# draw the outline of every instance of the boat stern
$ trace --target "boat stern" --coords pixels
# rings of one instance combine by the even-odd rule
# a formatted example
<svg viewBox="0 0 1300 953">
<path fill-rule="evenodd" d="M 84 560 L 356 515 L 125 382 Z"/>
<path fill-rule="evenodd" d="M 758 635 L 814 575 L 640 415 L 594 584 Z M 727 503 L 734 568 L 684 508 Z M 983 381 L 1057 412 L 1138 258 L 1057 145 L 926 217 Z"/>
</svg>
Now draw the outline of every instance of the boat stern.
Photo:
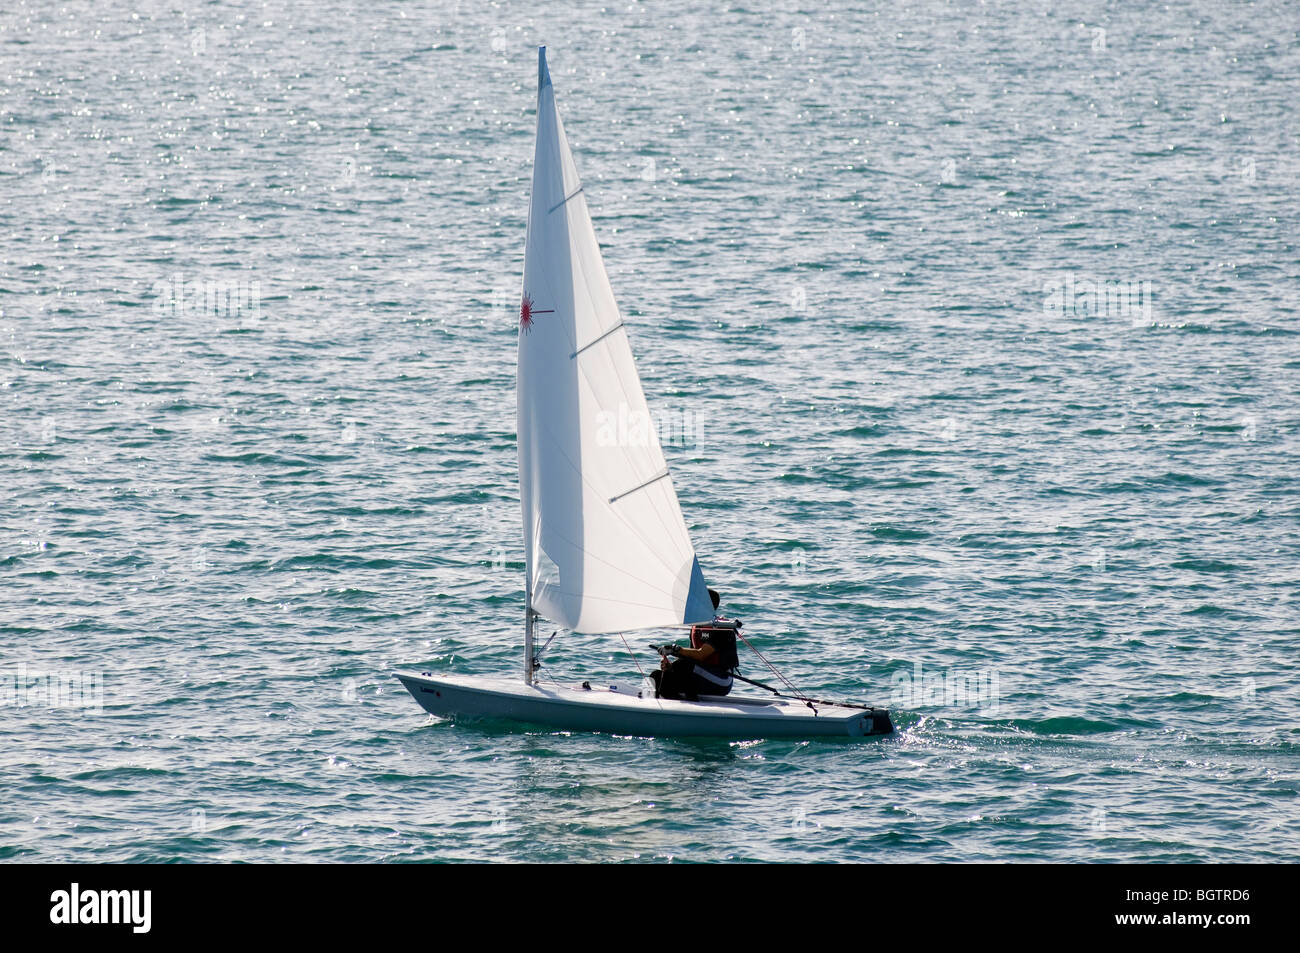
<svg viewBox="0 0 1300 953">
<path fill-rule="evenodd" d="M 864 712 L 859 721 L 862 736 L 875 736 L 888 735 L 894 733 L 895 729 L 888 711 L 884 709 L 874 709 Z"/>
</svg>

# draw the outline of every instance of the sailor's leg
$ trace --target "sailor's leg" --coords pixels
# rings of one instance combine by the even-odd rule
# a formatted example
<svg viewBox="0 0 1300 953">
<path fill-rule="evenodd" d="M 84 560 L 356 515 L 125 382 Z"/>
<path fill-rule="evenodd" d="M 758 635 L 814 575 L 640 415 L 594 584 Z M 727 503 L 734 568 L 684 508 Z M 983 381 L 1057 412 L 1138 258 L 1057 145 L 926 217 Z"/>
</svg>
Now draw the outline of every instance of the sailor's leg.
<svg viewBox="0 0 1300 953">
<path fill-rule="evenodd" d="M 660 676 L 657 680 L 659 688 L 659 697 L 672 700 L 679 698 L 680 680 L 675 661 L 661 670 Z"/>
<path fill-rule="evenodd" d="M 720 697 L 729 694 L 732 686 L 730 677 L 725 679 L 700 666 L 696 666 L 691 674 L 692 684 L 695 692 L 702 696 L 713 696 Z"/>
<path fill-rule="evenodd" d="M 695 688 L 695 679 L 694 674 L 695 664 L 691 659 L 677 658 L 671 665 L 664 675 L 664 697 L 674 699 L 684 698 L 689 701 L 699 700 Z"/>
</svg>

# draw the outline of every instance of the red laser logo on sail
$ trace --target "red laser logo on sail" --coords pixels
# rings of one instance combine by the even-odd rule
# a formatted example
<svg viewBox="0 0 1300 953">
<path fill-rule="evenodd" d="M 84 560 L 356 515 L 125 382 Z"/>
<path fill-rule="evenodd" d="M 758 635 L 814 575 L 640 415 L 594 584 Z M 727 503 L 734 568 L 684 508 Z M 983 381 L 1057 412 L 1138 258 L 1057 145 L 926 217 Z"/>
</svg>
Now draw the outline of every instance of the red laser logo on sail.
<svg viewBox="0 0 1300 953">
<path fill-rule="evenodd" d="M 533 315 L 543 313 L 554 313 L 552 309 L 535 309 L 533 301 L 529 295 L 525 293 L 522 300 L 520 312 L 520 326 L 526 332 L 530 331 L 533 321 Z"/>
</svg>

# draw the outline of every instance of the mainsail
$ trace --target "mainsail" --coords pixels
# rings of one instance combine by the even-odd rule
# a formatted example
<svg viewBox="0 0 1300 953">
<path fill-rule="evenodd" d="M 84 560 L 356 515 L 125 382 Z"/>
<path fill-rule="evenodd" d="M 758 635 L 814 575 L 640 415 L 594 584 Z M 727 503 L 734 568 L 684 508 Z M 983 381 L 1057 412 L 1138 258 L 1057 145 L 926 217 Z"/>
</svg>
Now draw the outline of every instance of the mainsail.
<svg viewBox="0 0 1300 953">
<path fill-rule="evenodd" d="M 649 413 L 624 326 L 607 277 L 575 165 L 559 118 L 543 47 L 539 49 L 538 121 L 521 306 L 517 378 L 519 471 L 530 610 L 578 632 L 609 632 L 710 620 L 712 606 Z"/>
</svg>

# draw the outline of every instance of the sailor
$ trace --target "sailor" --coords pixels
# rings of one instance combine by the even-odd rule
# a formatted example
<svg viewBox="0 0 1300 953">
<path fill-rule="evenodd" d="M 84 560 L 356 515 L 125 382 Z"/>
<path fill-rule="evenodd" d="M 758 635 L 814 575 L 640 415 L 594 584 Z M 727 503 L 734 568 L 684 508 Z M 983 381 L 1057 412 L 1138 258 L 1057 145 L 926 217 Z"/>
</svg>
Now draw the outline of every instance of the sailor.
<svg viewBox="0 0 1300 953">
<path fill-rule="evenodd" d="M 740 626 L 739 620 L 726 620 L 715 616 L 711 623 L 692 626 L 690 648 L 666 644 L 660 648 L 661 660 L 660 669 L 651 673 L 656 689 L 656 697 L 697 701 L 700 696 L 723 696 L 729 693 L 733 683 L 732 672 L 738 665 L 736 634 Z M 715 613 L 720 603 L 719 593 L 708 589 Z"/>
</svg>

